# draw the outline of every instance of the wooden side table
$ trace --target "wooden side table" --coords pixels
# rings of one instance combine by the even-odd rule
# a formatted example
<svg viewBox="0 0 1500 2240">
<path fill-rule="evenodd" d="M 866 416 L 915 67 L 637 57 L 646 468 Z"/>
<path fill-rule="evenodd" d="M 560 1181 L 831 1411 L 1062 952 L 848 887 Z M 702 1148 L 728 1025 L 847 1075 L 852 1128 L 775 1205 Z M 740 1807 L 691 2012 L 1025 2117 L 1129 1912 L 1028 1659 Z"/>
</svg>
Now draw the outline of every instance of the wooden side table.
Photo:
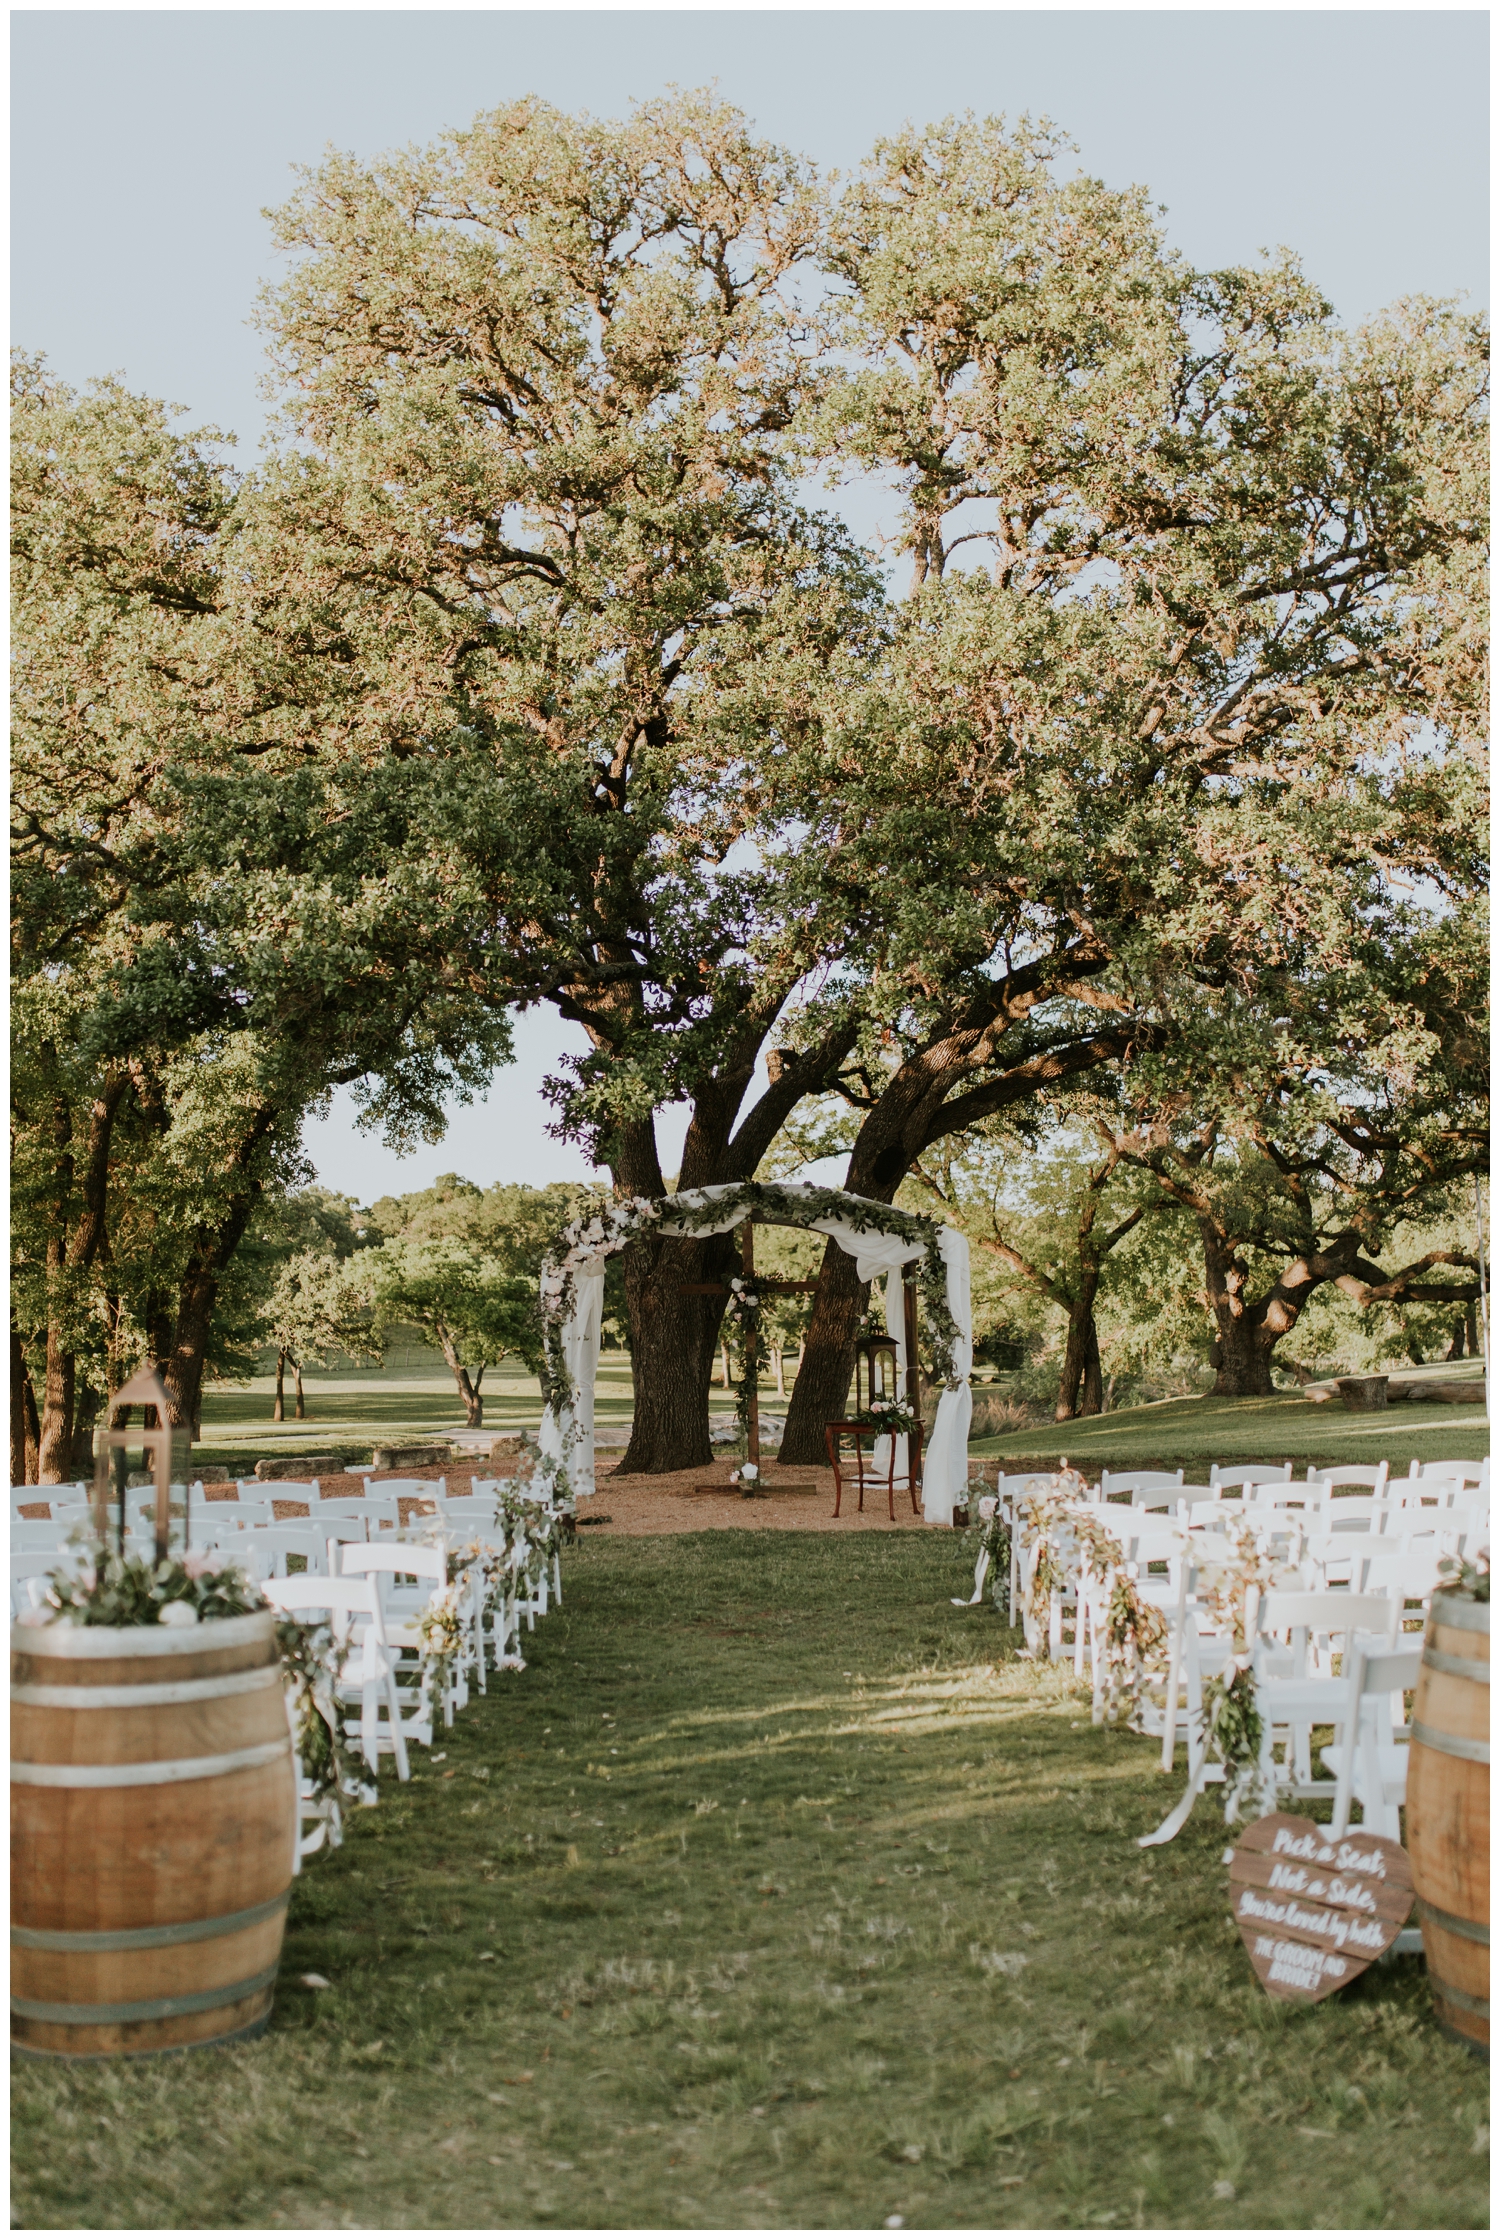
<svg viewBox="0 0 1500 2240">
<path fill-rule="evenodd" d="M 869 1424 L 840 1421 L 828 1423 L 825 1428 L 825 1444 L 835 1483 L 835 1519 L 841 1514 L 842 1474 L 840 1463 L 840 1441 L 846 1435 L 853 1439 L 859 1511 L 863 1511 L 865 1483 L 863 1439 L 867 1437 L 875 1441 L 885 1435 Z M 919 1514 L 918 1491 L 920 1480 L 922 1430 L 920 1425 L 909 1436 L 908 1478 L 913 1514 Z M 886 1484 L 890 1520 L 894 1522 L 894 1484 L 896 1439 L 892 1436 Z"/>
</svg>

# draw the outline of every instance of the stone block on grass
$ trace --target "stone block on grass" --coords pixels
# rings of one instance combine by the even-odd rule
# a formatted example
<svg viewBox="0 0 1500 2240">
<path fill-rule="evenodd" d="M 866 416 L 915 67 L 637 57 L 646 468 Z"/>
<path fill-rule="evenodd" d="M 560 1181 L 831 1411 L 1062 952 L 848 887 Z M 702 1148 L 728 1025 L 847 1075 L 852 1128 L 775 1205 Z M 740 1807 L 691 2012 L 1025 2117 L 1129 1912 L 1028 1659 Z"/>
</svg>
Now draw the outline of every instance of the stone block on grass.
<svg viewBox="0 0 1500 2240">
<path fill-rule="evenodd" d="M 342 1457 L 325 1453 L 311 1456 L 277 1456 L 256 1461 L 254 1476 L 261 1482 L 295 1478 L 345 1475 L 347 1462 Z"/>
<path fill-rule="evenodd" d="M 449 1443 L 430 1443 L 421 1445 L 377 1446 L 372 1452 L 372 1467 L 376 1472 L 449 1465 L 454 1461 L 453 1449 Z"/>
</svg>

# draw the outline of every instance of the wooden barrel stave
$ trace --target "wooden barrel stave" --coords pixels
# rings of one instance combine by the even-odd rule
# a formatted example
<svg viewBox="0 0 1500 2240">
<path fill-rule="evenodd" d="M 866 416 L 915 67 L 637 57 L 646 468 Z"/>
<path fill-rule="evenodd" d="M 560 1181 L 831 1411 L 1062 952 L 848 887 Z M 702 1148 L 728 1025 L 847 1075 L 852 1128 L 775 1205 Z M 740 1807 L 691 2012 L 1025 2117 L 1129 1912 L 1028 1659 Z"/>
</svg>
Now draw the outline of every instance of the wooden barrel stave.
<svg viewBox="0 0 1500 2240">
<path fill-rule="evenodd" d="M 1407 1831 L 1431 1992 L 1439 2025 L 1477 2054 L 1487 2054 L 1489 2042 L 1488 1888 L 1489 1804 L 1488 1606 L 1438 1594 L 1433 1598 L 1415 1707 L 1406 1799 Z"/>
<path fill-rule="evenodd" d="M 296 1825 L 295 1773 L 270 1616 L 226 1621 L 164 1640 L 156 1628 L 129 1639 L 46 1641 L 45 1656 L 27 1628 L 13 1657 L 15 1752 L 13 1763 L 13 2041 L 20 2051 L 95 2057 L 218 2042 L 265 2027 L 284 1930 Z"/>
</svg>

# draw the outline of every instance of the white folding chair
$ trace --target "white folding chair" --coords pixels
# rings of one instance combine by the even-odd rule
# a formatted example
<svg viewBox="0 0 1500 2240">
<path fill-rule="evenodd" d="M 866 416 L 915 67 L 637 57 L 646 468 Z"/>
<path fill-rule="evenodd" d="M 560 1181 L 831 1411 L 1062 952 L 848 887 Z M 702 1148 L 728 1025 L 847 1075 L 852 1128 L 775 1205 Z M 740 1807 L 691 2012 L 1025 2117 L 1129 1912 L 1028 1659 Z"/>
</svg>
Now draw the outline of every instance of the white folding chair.
<svg viewBox="0 0 1500 2240">
<path fill-rule="evenodd" d="M 19 1519 L 12 1522 L 10 1530 L 10 1547 L 12 1554 L 60 1550 L 65 1541 L 65 1530 L 60 1521 L 49 1519 Z"/>
<path fill-rule="evenodd" d="M 1316 1484 L 1329 1493 L 1345 1487 L 1362 1488 L 1377 1495 L 1383 1491 L 1389 1478 L 1389 1463 L 1383 1459 L 1377 1466 L 1354 1466 L 1320 1469 L 1309 1468 L 1306 1481 L 1309 1485 Z"/>
<path fill-rule="evenodd" d="M 325 1536 L 311 1520 L 278 1522 L 227 1535 L 212 1545 L 229 1560 L 242 1564 L 260 1581 L 303 1575 L 328 1576 L 328 1544 Z M 300 1571 L 290 1569 L 294 1558 L 301 1558 Z"/>
<path fill-rule="evenodd" d="M 354 1496 L 340 1496 L 319 1502 L 312 1513 L 318 1521 L 336 1520 L 360 1522 L 367 1538 L 374 1538 L 378 1532 L 395 1530 L 399 1525 L 399 1506 L 396 1500 Z"/>
<path fill-rule="evenodd" d="M 32 1506 L 44 1502 L 50 1505 L 60 1501 L 75 1504 L 88 1500 L 92 1489 L 85 1480 L 55 1485 L 18 1485 L 10 1488 L 12 1518 L 21 1506 Z"/>
<path fill-rule="evenodd" d="M 1255 1465 L 1225 1469 L 1216 1464 L 1211 1467 L 1209 1484 L 1211 1492 L 1238 1490 L 1245 1492 L 1262 1485 L 1287 1483 L 1291 1481 L 1292 1465 L 1289 1461 L 1279 1466 Z"/>
<path fill-rule="evenodd" d="M 339 1549 L 340 1575 L 372 1578 L 381 1604 L 386 1640 L 395 1655 L 398 1699 L 403 1709 L 403 1728 L 408 1740 L 430 1746 L 433 1726 L 433 1707 L 421 1663 L 418 1621 L 422 1608 L 447 1582 L 447 1558 L 444 1548 L 407 1543 L 393 1544 L 345 1544 Z M 462 1708 L 468 1699 L 466 1659 L 462 1657 L 443 1694 L 441 1709 L 445 1727 L 451 1727 L 455 1708 Z M 465 1623 L 467 1657 L 473 1654 L 472 1627 Z M 403 1677 L 412 1684 L 402 1688 Z M 409 1661 L 403 1666 L 402 1651 Z M 411 1586 L 397 1584 L 409 1579 Z"/>
<path fill-rule="evenodd" d="M 381 1750 L 392 1752 L 399 1780 L 409 1780 L 410 1769 L 393 1665 L 387 1647 L 378 1593 L 370 1579 L 305 1574 L 262 1582 L 267 1599 L 289 1615 L 326 1618 L 333 1633 L 337 1663 L 335 1689 L 341 1700 L 360 1703 L 360 1745 L 367 1764 L 377 1772 Z"/>
<path fill-rule="evenodd" d="M 1422 1661 L 1422 1648 L 1377 1650 L 1353 1646 L 1346 1656 L 1345 1701 L 1337 1740 L 1323 1746 L 1321 1756 L 1336 1776 L 1330 1837 L 1342 1838 L 1349 1828 L 1352 1803 L 1360 1803 L 1364 1827 L 1397 1843 L 1401 1841 L 1400 1810 L 1405 1801 L 1410 1733 L 1404 1707 L 1404 1694 L 1417 1687 Z"/>
<path fill-rule="evenodd" d="M 311 1506 L 318 1503 L 321 1496 L 320 1481 L 316 1479 L 309 1481 L 286 1481 L 262 1480 L 237 1481 L 237 1497 L 243 1502 L 297 1502 Z"/>
<path fill-rule="evenodd" d="M 1413 1458 L 1408 1475 L 1414 1480 L 1425 1476 L 1457 1478 L 1461 1484 L 1478 1486 L 1487 1496 L 1489 1487 L 1490 1457 L 1477 1460 L 1441 1460 L 1423 1464 Z"/>
<path fill-rule="evenodd" d="M 1260 1761 L 1263 1782 L 1292 1795 L 1306 1797 L 1332 1795 L 1333 1782 L 1314 1779 L 1311 1768 L 1312 1727 L 1338 1719 L 1342 1710 L 1344 1682 L 1333 1674 L 1335 1643 L 1341 1642 L 1345 1658 L 1357 1646 L 1393 1647 L 1399 1629 L 1399 1606 L 1391 1597 L 1340 1592 L 1272 1592 L 1262 1596 L 1253 1651 L 1257 1708 L 1263 1721 Z M 1278 1741 L 1285 1751 L 1279 1767 L 1273 1753 Z"/>
<path fill-rule="evenodd" d="M 1122 1494 L 1133 1502 L 1138 1492 L 1153 1493 L 1182 1485 L 1185 1473 L 1180 1467 L 1175 1473 L 1159 1472 L 1131 1472 L 1113 1473 L 1105 1470 L 1101 1475 L 1100 1494 L 1104 1498 Z"/>
</svg>

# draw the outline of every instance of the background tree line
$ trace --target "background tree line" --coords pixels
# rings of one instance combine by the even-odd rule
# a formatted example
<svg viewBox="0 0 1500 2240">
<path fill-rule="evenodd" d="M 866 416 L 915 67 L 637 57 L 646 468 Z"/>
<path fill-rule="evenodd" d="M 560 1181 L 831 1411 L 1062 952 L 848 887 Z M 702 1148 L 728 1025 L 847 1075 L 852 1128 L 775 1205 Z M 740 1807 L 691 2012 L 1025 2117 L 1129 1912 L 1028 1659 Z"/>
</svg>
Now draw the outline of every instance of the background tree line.
<svg viewBox="0 0 1500 2240">
<path fill-rule="evenodd" d="M 849 1188 L 876 1199 L 953 1188 L 973 1160 L 1039 1144 L 1083 1098 L 1099 1203 L 1051 1274 L 1010 1234 L 994 1238 L 1071 1298 L 1064 1384 L 1093 1395 L 1103 1372 L 1088 1318 L 1107 1262 L 1177 1228 L 1196 1235 L 1224 1390 L 1265 1390 L 1273 1350 L 1328 1288 L 1370 1304 L 1462 1307 L 1472 1267 L 1407 1247 L 1483 1160 L 1482 797 L 1485 327 L 1450 304 L 1409 300 L 1351 333 L 1291 260 L 1204 274 L 1170 251 L 1145 193 L 1060 175 L 1067 144 L 1044 122 L 961 119 L 896 136 L 836 188 L 709 96 L 682 95 L 605 123 L 522 101 L 420 151 L 311 169 L 275 225 L 289 270 L 261 306 L 281 415 L 265 462 L 236 474 L 221 439 L 106 381 L 75 395 L 24 356 L 15 374 L 16 1285 L 12 1353 L 45 1477 L 66 1471 L 100 1382 L 149 1354 L 185 1422 L 234 1335 L 266 1194 L 295 1188 L 301 1117 L 343 1083 L 394 1143 L 430 1137 L 508 1054 L 510 1013 L 541 1001 L 586 1028 L 590 1053 L 551 1083 L 559 1127 L 631 1194 L 663 1190 L 656 1112 L 689 1107 L 680 1186 L 748 1177 L 840 1114 Z M 628 1470 L 702 1464 L 722 1303 L 682 1288 L 725 1271 L 724 1240 L 635 1243 L 620 1271 L 638 1392 Z M 438 1241 L 415 1222 L 381 1245 L 452 1359 L 514 1327 L 484 1235 Z M 806 1463 L 842 1405 L 864 1298 L 850 1260 L 826 1250 L 782 1452 Z M 809 493 L 817 475 L 896 491 L 910 577 L 899 585 Z"/>
</svg>

